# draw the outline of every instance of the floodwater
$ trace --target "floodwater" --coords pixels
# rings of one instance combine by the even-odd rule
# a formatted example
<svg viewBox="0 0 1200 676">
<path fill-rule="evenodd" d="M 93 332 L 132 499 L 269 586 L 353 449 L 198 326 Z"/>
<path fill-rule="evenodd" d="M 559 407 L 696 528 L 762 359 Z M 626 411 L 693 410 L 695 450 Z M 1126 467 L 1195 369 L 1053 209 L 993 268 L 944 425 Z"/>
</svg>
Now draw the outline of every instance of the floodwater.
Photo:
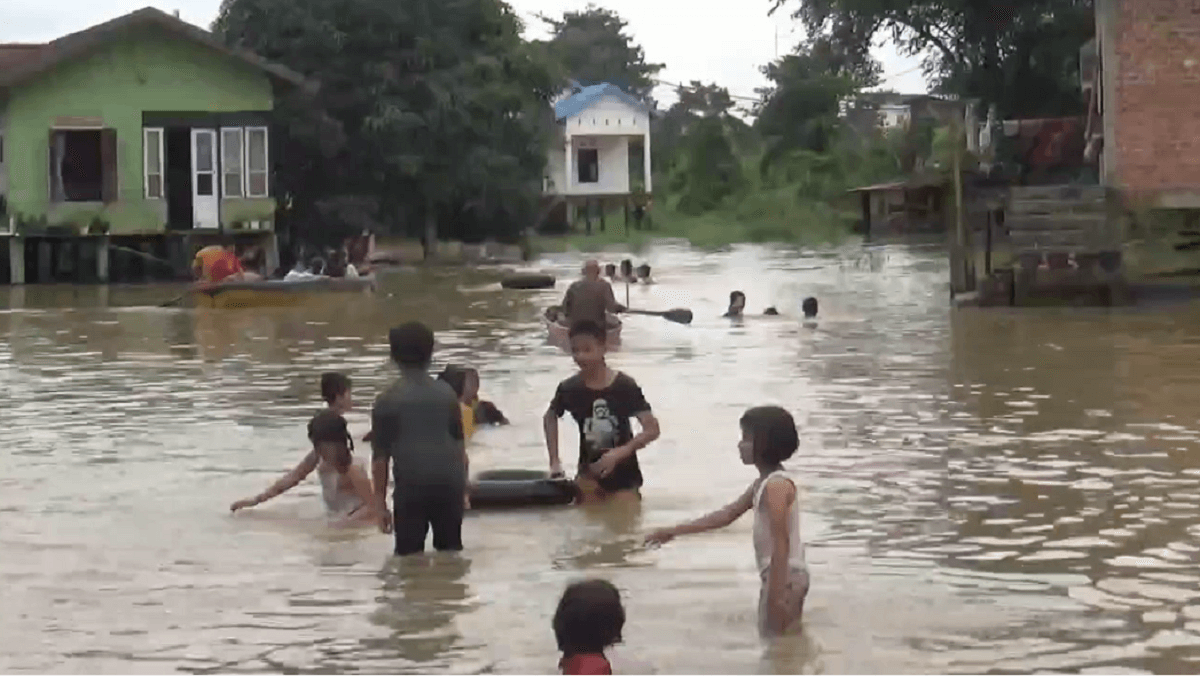
<svg viewBox="0 0 1200 676">
<path fill-rule="evenodd" d="M 386 360 L 385 329 L 406 319 L 427 319 L 438 331 L 438 362 L 466 360 L 480 368 L 484 391 L 514 422 L 507 428 L 481 429 L 471 447 L 473 469 L 545 467 L 539 420 L 556 382 L 572 373 L 570 357 L 545 343 L 537 312 L 562 292 L 501 292 L 488 272 L 398 271 L 386 274 L 381 293 L 296 310 L 203 312 L 149 307 L 175 295 L 176 288 L 48 288 L 0 291 L 0 377 L 4 447 L 0 463 L 0 672 L 443 672 L 548 673 L 557 663 L 549 617 L 564 584 L 583 575 L 609 578 L 623 590 L 629 617 L 621 654 L 660 673 L 969 672 L 1193 672 L 1200 668 L 1200 428 L 1193 408 L 1200 397 L 1200 309 L 1065 311 L 949 310 L 945 259 L 936 251 L 897 247 L 800 253 L 744 247 L 708 256 L 664 245 L 647 253 L 660 284 L 629 291 L 636 308 L 692 307 L 697 320 L 687 328 L 647 316 L 627 318 L 623 346 L 611 361 L 638 379 L 661 421 L 664 436 L 641 454 L 647 481 L 641 513 L 570 509 L 472 514 L 465 525 L 465 555 L 394 562 L 389 538 L 372 531 L 327 531 L 315 480 L 258 508 L 231 517 L 227 504 L 262 490 L 303 455 L 305 420 L 317 406 L 316 376 L 331 368 L 351 374 L 361 406 L 350 418 L 355 434 L 367 431 L 366 405 L 394 375 Z M 802 427 L 802 447 L 791 464 L 803 486 L 805 536 L 813 581 L 803 634 L 766 647 L 754 634 L 757 588 L 748 520 L 649 551 L 638 544 L 645 530 L 700 514 L 736 496 L 754 476 L 737 458 L 738 417 L 746 407 L 765 403 L 785 404 Z M 733 287 L 748 292 L 751 312 L 773 304 L 790 317 L 749 319 L 739 326 L 718 318 Z M 821 322 L 814 328 L 795 319 L 801 298 L 811 293 L 821 298 Z M 538 262 L 569 279 L 580 260 L 563 255 Z M 563 421 L 564 448 L 575 432 Z"/>
</svg>

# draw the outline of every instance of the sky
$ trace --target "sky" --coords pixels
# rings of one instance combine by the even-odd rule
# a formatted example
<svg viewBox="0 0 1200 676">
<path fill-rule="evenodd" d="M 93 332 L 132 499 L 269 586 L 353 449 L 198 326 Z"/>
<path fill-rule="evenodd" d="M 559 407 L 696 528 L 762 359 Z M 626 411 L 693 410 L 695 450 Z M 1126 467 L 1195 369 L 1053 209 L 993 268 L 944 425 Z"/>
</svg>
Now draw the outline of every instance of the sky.
<svg viewBox="0 0 1200 676">
<path fill-rule="evenodd" d="M 769 0 L 600 0 L 595 3 L 618 13 L 629 23 L 627 30 L 644 48 L 648 62 L 666 64 L 658 77 L 667 83 L 714 82 L 727 88 L 733 96 L 753 98 L 755 88 L 766 84 L 758 68 L 786 52 L 804 37 L 801 27 L 785 15 L 768 16 Z M 4 5 L 4 19 L 0 24 L 0 42 L 45 42 L 149 5 L 171 13 L 178 10 L 182 19 L 207 28 L 215 18 L 221 0 L 109 0 L 101 4 L 91 0 L 0 0 Z M 917 57 L 900 56 L 890 45 L 879 45 L 873 50 L 884 66 L 884 88 L 908 94 L 924 93 L 927 89 Z M 588 0 L 508 0 L 527 23 L 529 39 L 546 37 L 535 15 L 541 12 L 552 16 L 566 11 L 584 9 Z M 660 102 L 668 105 L 675 99 L 671 88 L 663 85 L 654 92 Z"/>
</svg>

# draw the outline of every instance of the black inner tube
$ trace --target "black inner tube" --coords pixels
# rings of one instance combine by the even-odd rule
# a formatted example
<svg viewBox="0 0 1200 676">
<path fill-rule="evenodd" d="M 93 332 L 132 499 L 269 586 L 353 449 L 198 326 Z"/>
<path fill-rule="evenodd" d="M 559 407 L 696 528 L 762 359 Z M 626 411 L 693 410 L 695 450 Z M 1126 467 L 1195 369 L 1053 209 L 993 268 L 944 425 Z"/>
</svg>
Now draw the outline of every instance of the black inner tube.
<svg viewBox="0 0 1200 676">
<path fill-rule="evenodd" d="M 575 482 L 560 478 L 552 479 L 547 472 L 524 470 L 492 470 L 481 473 L 477 476 L 471 491 L 472 508 L 492 508 L 567 505 L 574 501 L 576 494 Z"/>
</svg>

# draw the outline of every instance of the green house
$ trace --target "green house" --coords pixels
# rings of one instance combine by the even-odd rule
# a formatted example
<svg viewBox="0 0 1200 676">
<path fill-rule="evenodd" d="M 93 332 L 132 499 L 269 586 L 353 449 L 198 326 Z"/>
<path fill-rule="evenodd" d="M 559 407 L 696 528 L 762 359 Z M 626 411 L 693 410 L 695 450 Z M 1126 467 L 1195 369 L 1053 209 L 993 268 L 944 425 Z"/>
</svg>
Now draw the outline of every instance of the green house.
<svg viewBox="0 0 1200 676">
<path fill-rule="evenodd" d="M 146 8 L 45 44 L 0 45 L 0 206 L 8 212 L 2 230 L 15 223 L 44 219 L 48 225 L 74 225 L 79 231 L 99 221 L 107 224 L 111 235 L 150 235 L 184 231 L 214 231 L 220 228 L 271 231 L 276 207 L 272 173 L 273 159 L 269 116 L 279 95 L 305 82 L 298 74 L 220 43 L 212 34 L 156 9 Z"/>
</svg>

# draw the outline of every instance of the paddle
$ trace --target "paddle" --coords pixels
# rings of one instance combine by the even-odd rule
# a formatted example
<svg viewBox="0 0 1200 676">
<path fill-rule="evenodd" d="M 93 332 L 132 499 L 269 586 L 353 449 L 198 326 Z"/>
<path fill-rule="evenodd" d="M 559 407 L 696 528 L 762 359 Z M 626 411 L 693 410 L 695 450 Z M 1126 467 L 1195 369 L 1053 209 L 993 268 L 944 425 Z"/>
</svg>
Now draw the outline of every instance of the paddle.
<svg viewBox="0 0 1200 676">
<path fill-rule="evenodd" d="M 163 303 L 159 304 L 159 307 L 172 307 L 177 305 L 185 299 L 190 293 L 185 293 Z"/>
<path fill-rule="evenodd" d="M 626 313 L 633 314 L 662 317 L 672 322 L 682 324 L 690 324 L 693 319 L 693 313 L 690 309 L 682 308 L 676 308 L 671 310 L 661 311 L 642 310 L 632 309 L 625 309 Z"/>
</svg>

